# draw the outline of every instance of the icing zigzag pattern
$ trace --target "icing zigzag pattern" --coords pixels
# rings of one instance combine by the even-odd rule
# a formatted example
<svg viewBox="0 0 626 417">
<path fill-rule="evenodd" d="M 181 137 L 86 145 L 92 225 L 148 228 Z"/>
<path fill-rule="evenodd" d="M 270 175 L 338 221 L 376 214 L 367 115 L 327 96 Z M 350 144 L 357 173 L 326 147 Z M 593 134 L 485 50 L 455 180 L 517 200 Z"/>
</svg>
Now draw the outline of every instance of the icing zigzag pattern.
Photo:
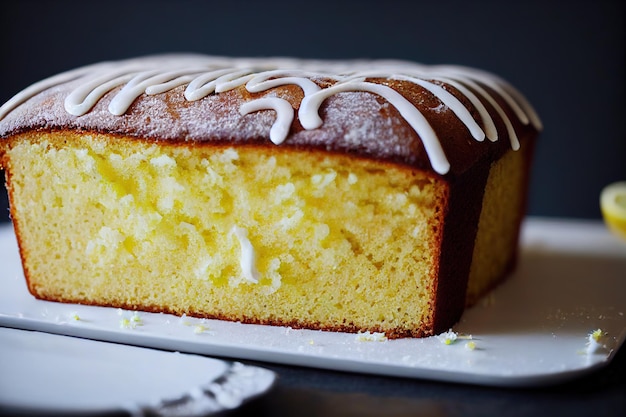
<svg viewBox="0 0 626 417">
<path fill-rule="evenodd" d="M 186 85 L 184 96 L 187 101 L 194 101 L 243 86 L 251 93 L 263 92 L 279 86 L 294 85 L 302 89 L 304 95 L 297 115 L 304 129 L 311 130 L 319 128 L 324 123 L 319 114 L 320 106 L 330 96 L 344 92 L 368 92 L 381 96 L 395 108 L 420 137 L 434 170 L 443 175 L 451 169 L 436 133 L 416 106 L 391 87 L 366 80 L 380 78 L 414 83 L 436 96 L 467 128 L 475 140 L 482 141 L 486 138 L 493 142 L 499 137 L 492 117 L 482 103 L 486 101 L 493 107 L 505 125 L 512 149 L 519 149 L 518 137 L 511 122 L 497 101 L 482 85 L 487 86 L 509 105 L 521 123 L 526 125 L 530 123 L 539 131 L 542 126 L 538 116 L 522 95 L 509 84 L 489 73 L 457 66 L 425 66 L 406 62 L 386 61 L 335 62 L 280 59 L 240 59 L 190 55 L 178 56 L 165 55 L 96 64 L 57 75 L 30 86 L 0 107 L 0 120 L 28 99 L 53 86 L 80 79 L 82 83 L 65 98 L 64 106 L 67 112 L 76 116 L 85 115 L 107 93 L 121 86 L 109 104 L 108 111 L 114 115 L 123 115 L 137 98 L 144 94 L 155 95 Z M 269 135 L 272 142 L 278 146 L 287 139 L 296 112 L 287 100 L 277 97 L 262 97 L 242 104 L 240 111 L 243 116 L 257 111 L 270 110 L 277 114 Z M 480 115 L 482 127 L 476 122 L 462 102 L 443 88 L 441 84 L 451 85 L 469 100 Z M 323 89 L 316 83 L 316 79 L 333 80 L 333 84 Z"/>
</svg>

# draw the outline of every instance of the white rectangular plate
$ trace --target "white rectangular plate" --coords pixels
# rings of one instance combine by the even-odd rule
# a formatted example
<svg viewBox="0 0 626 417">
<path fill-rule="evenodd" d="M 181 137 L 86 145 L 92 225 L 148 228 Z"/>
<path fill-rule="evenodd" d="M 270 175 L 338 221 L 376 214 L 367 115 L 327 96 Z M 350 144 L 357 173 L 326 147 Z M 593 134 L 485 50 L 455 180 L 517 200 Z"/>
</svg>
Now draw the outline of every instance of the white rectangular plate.
<svg viewBox="0 0 626 417">
<path fill-rule="evenodd" d="M 171 315 L 139 312 L 137 322 L 133 321 L 133 312 L 109 308 L 57 303 L 37 300 L 27 291 L 13 232 L 9 226 L 0 227 L 0 326 L 12 327 L 184 352 L 363 373 L 499 386 L 533 386 L 559 383 L 598 369 L 608 364 L 626 338 L 626 243 L 609 234 L 601 223 L 530 218 L 524 225 L 519 265 L 511 277 L 474 307 L 468 310 L 453 330 L 461 336 L 451 344 L 444 343 L 441 337 L 376 341 L 366 341 L 354 334 L 305 330 L 178 317 Z M 603 332 L 597 347 L 588 348 L 589 334 L 598 328 Z"/>
</svg>

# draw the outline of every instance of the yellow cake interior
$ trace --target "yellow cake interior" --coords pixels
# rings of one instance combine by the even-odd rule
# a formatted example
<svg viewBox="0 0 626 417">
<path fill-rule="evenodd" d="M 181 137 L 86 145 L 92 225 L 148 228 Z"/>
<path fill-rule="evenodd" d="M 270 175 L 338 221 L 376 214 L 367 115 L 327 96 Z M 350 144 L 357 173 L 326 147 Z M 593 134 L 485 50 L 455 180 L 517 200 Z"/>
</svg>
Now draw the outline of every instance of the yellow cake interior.
<svg viewBox="0 0 626 417">
<path fill-rule="evenodd" d="M 37 133 L 13 141 L 6 155 L 15 222 L 20 235 L 28 238 L 20 243 L 28 255 L 25 267 L 31 291 L 42 298 L 134 308 L 265 323 L 297 325 L 318 324 L 331 329 L 386 331 L 411 328 L 432 321 L 433 288 L 444 203 L 448 192 L 447 184 L 433 175 L 397 166 L 344 156 L 286 149 L 270 154 L 261 147 L 178 146 L 174 144 L 157 144 L 130 139 L 71 133 Z"/>
</svg>

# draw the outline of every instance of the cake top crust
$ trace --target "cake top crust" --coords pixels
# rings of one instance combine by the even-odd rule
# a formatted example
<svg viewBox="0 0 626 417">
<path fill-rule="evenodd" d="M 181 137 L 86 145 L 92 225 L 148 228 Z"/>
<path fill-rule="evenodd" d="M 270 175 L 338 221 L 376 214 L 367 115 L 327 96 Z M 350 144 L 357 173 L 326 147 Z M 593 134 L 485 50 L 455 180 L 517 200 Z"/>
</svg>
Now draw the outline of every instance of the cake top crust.
<svg viewBox="0 0 626 417">
<path fill-rule="evenodd" d="M 0 139 L 31 130 L 75 130 L 114 134 L 160 141 L 264 144 L 341 152 L 429 169 L 440 175 L 463 172 L 483 158 L 495 159 L 507 149 L 519 149 L 521 137 L 533 136 L 542 129 L 541 121 L 530 104 L 514 87 L 495 75 L 476 69 L 451 65 L 428 66 L 405 61 L 373 60 L 329 61 L 282 58 L 233 58 L 188 54 L 167 54 L 93 64 L 56 75 L 31 85 L 0 107 Z"/>
</svg>

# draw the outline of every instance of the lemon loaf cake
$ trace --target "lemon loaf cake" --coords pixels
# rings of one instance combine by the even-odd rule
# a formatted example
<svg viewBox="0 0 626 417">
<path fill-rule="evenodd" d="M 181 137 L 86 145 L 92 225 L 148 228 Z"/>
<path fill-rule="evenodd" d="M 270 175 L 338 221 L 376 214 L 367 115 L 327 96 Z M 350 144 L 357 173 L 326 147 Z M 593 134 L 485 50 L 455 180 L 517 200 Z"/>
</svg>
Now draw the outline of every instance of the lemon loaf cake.
<svg viewBox="0 0 626 417">
<path fill-rule="evenodd" d="M 520 224 L 524 214 L 531 155 L 541 122 L 523 96 L 508 83 L 485 71 L 455 66 L 428 66 L 402 61 L 320 61 L 279 58 L 248 59 L 176 54 L 99 63 L 56 75 L 24 89 L 0 108 L 0 164 L 6 173 L 11 213 L 29 291 L 41 299 L 299 328 L 354 332 L 384 332 L 389 338 L 429 336 L 450 329 L 467 307 L 504 278 L 515 265 Z"/>
</svg>

